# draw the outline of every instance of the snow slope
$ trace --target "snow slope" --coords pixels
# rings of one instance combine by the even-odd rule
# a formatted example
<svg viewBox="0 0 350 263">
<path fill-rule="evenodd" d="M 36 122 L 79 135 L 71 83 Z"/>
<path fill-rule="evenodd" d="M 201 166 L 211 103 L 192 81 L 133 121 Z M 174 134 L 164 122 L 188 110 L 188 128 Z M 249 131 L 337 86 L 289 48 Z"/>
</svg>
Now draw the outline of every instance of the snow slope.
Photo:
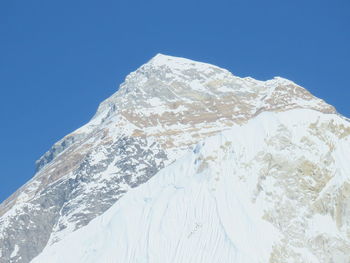
<svg viewBox="0 0 350 263">
<path fill-rule="evenodd" d="M 348 263 L 350 258 L 349 219 L 349 188 L 342 192 L 343 199 L 338 198 L 339 191 L 350 184 L 350 168 L 348 156 L 350 156 L 350 123 L 335 114 L 324 114 L 313 110 L 295 109 L 280 113 L 264 112 L 243 125 L 236 125 L 199 143 L 187 154 L 159 172 L 147 182 L 136 188 L 132 189 L 108 210 L 84 227 L 45 249 L 32 263 L 144 262 L 199 262 L 203 263 L 222 262 L 248 263 L 263 262 L 327 262 Z M 334 199 L 342 206 L 342 211 L 334 212 Z"/>
</svg>

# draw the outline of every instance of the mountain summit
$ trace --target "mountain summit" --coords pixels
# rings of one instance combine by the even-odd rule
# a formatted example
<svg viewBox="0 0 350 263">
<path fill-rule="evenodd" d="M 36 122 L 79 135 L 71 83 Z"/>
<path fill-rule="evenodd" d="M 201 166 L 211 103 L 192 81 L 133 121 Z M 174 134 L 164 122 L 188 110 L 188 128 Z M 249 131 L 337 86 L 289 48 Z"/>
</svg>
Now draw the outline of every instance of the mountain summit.
<svg viewBox="0 0 350 263">
<path fill-rule="evenodd" d="M 117 92 L 103 102 L 90 122 L 63 138 L 37 161 L 37 171 L 34 177 L 0 205 L 0 263 L 109 262 L 330 262 L 348 263 L 350 256 L 350 122 L 339 115 L 333 107 L 293 82 L 279 77 L 266 81 L 236 77 L 226 70 L 209 64 L 158 54 L 147 63 L 128 75 Z"/>
</svg>

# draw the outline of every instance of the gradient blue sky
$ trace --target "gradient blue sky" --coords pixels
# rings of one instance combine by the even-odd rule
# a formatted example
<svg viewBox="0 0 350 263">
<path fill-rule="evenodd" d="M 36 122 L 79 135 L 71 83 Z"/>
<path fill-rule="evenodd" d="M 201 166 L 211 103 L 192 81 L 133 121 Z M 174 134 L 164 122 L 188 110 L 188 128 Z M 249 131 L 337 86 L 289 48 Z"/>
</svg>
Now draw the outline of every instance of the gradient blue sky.
<svg viewBox="0 0 350 263">
<path fill-rule="evenodd" d="M 91 118 L 100 102 L 115 92 L 126 75 L 158 53 L 180 56 L 211 63 L 224 67 L 239 76 L 250 76 L 263 80 L 278 76 L 289 78 L 335 106 L 340 113 L 350 117 L 349 97 L 350 57 L 350 0 L 271 1 L 233 0 L 200 1 L 182 0 L 172 1 L 162 0 L 132 1 L 114 0 L 85 1 L 65 0 L 2 0 L 0 4 L 0 112 L 1 116 L 0 143 L 0 201 L 2 201 L 34 175 L 34 163 L 53 143 L 82 125 Z"/>
</svg>

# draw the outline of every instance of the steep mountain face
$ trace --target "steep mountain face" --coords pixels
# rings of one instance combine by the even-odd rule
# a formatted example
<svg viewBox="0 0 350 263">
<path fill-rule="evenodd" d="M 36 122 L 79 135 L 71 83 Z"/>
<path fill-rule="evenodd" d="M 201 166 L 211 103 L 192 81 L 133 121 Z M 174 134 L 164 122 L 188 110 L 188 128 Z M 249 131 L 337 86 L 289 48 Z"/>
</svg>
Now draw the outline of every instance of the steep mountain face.
<svg viewBox="0 0 350 263">
<path fill-rule="evenodd" d="M 237 77 L 225 70 L 212 65 L 159 54 L 136 71 L 130 74 L 117 92 L 101 104 L 96 114 L 89 123 L 59 141 L 37 162 L 37 174 L 0 206 L 0 262 L 29 262 L 38 255 L 34 262 L 184 262 L 347 262 L 350 257 L 350 184 L 349 148 L 350 122 L 338 115 L 334 108 L 291 81 L 281 78 L 265 81 Z"/>
<path fill-rule="evenodd" d="M 281 113 L 263 113 L 241 126 L 235 125 L 230 129 L 199 143 L 193 150 L 158 173 L 146 183 L 130 191 L 108 211 L 62 241 L 48 247 L 32 263 L 59 262 L 209 262 L 235 262 L 239 263 L 270 262 L 349 262 L 350 257 L 349 229 L 350 167 L 347 160 L 350 155 L 349 123 L 335 115 L 325 115 L 313 110 L 297 109 Z M 339 129 L 333 127 L 347 127 L 347 131 Z"/>
</svg>

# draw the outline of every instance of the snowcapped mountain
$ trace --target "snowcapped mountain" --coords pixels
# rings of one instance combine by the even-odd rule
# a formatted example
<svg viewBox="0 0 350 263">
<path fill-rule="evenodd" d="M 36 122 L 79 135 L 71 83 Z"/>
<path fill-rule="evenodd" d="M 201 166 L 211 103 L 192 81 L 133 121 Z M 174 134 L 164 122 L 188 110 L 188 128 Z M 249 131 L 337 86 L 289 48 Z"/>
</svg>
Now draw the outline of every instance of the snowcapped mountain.
<svg viewBox="0 0 350 263">
<path fill-rule="evenodd" d="M 291 81 L 281 78 L 264 81 L 236 77 L 226 70 L 207 64 L 159 54 L 128 76 L 117 92 L 101 104 L 92 120 L 54 145 L 37 163 L 37 174 L 0 206 L 0 262 L 131 262 L 350 262 L 350 121 L 336 113 L 334 108 Z"/>
</svg>

